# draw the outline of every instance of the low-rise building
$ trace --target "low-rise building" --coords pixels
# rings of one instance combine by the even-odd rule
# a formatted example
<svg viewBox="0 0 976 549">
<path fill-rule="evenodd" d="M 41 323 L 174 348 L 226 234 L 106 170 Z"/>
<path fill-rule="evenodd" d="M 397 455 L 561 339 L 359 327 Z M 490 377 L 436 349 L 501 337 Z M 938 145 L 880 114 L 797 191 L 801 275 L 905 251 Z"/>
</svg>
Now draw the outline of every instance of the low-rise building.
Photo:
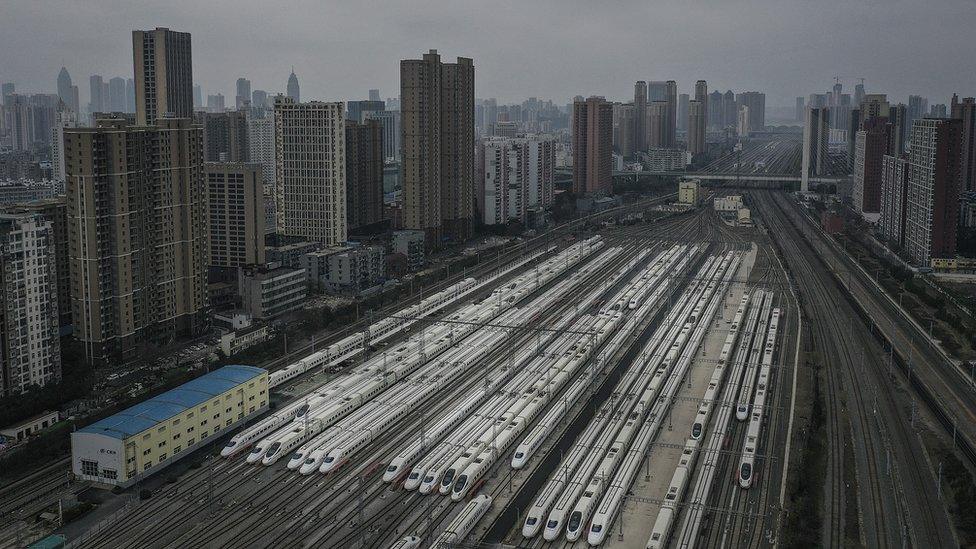
<svg viewBox="0 0 976 549">
<path fill-rule="evenodd" d="M 356 247 L 329 256 L 329 270 L 327 278 L 327 285 L 329 289 L 339 291 L 361 291 L 372 287 L 380 283 L 384 276 L 384 249 L 379 246 Z"/>
<path fill-rule="evenodd" d="M 700 180 L 694 179 L 684 180 L 679 182 L 678 195 L 678 202 L 684 204 L 697 205 L 699 202 L 699 196 Z"/>
<path fill-rule="evenodd" d="M 402 254 L 407 258 L 408 267 L 412 272 L 423 268 L 425 261 L 425 231 L 415 230 L 394 231 L 392 238 L 392 252 Z"/>
<path fill-rule="evenodd" d="M 268 340 L 271 336 L 271 332 L 270 327 L 266 324 L 258 326 L 249 327 L 238 331 L 230 332 L 223 334 L 220 339 L 220 348 L 225 357 L 230 357 L 248 348 Z"/>
<path fill-rule="evenodd" d="M 713 207 L 715 211 L 726 212 L 735 212 L 744 207 L 743 199 L 741 195 L 728 195 L 730 196 L 715 197 L 713 201 Z"/>
<path fill-rule="evenodd" d="M 653 172 L 684 171 L 691 162 L 691 153 L 683 149 L 669 148 L 653 148 L 644 153 L 639 153 L 644 169 Z"/>
<path fill-rule="evenodd" d="M 326 246 L 320 242 L 304 241 L 266 247 L 266 259 L 269 264 L 276 263 L 283 267 L 294 268 L 300 268 L 303 255 L 322 249 Z"/>
<path fill-rule="evenodd" d="M 53 425 L 59 421 L 59 413 L 56 411 L 47 411 L 28 419 L 0 429 L 0 435 L 6 439 L 16 442 L 20 442 L 41 431 Z"/>
<path fill-rule="evenodd" d="M 244 309 L 255 319 L 270 319 L 288 311 L 300 308 L 307 295 L 307 288 L 304 270 L 295 268 L 281 267 L 271 263 L 268 267 L 262 267 L 243 269 L 239 281 L 239 291 Z"/>
<path fill-rule="evenodd" d="M 72 458 L 72 472 L 80 479 L 125 487 L 159 471 L 235 427 L 264 412 L 268 406 L 268 374 L 266 370 L 252 366 L 233 365 L 223 367 L 76 431 L 71 434 Z"/>
</svg>

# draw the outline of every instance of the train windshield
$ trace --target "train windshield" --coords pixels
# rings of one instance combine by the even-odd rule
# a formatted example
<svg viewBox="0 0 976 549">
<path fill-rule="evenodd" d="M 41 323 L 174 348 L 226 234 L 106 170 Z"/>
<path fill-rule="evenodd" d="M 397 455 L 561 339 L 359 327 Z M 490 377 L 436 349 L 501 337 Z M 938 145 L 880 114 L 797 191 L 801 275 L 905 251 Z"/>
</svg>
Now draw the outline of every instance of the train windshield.
<svg viewBox="0 0 976 549">
<path fill-rule="evenodd" d="M 233 440 L 230 440 L 225 446 L 225 448 L 230 448 L 234 447 L 237 443 Z"/>
<path fill-rule="evenodd" d="M 547 524 L 547 528 L 552 529 L 556 528 L 558 525 L 558 521 L 554 520 L 550 520 Z"/>
<path fill-rule="evenodd" d="M 575 511 L 571 516 L 567 528 L 569 531 L 573 531 L 577 530 L 580 526 L 582 519 L 582 515 L 580 511 Z"/>
<path fill-rule="evenodd" d="M 514 457 L 517 459 L 521 459 L 524 455 L 522 452 L 517 452 Z"/>
<path fill-rule="evenodd" d="M 442 484 L 446 486 L 451 484 L 452 481 L 455 473 L 454 469 L 449 469 L 445 474 L 442 480 Z"/>
<path fill-rule="evenodd" d="M 329 456 L 325 458 L 324 462 L 327 463 L 331 463 L 334 461 L 334 457 L 333 456 Z"/>
<path fill-rule="evenodd" d="M 741 469 L 741 478 L 744 480 L 748 480 L 751 476 L 751 464 L 747 463 L 743 463 Z"/>
<path fill-rule="evenodd" d="M 467 479 L 467 475 L 462 475 L 458 477 L 457 483 L 456 481 L 453 491 L 456 493 L 462 492 L 465 486 Z"/>
<path fill-rule="evenodd" d="M 529 517 L 526 521 L 526 525 L 530 526 L 534 526 L 537 522 L 539 520 L 535 517 Z"/>
<path fill-rule="evenodd" d="M 596 533 L 600 533 L 602 529 L 602 525 L 593 524 L 591 528 L 591 532 Z"/>
<path fill-rule="evenodd" d="M 697 438 L 700 437 L 702 428 L 701 423 L 695 423 L 693 427 L 693 437 Z"/>
<path fill-rule="evenodd" d="M 257 447 L 256 445 L 256 447 L 252 449 L 251 454 L 258 454 L 262 452 L 264 450 L 260 447 Z"/>
<path fill-rule="evenodd" d="M 270 446 L 266 454 L 266 457 L 271 457 L 275 455 L 281 446 L 281 442 L 276 442 Z"/>
<path fill-rule="evenodd" d="M 307 412 L 309 408 L 309 404 L 303 404 L 298 410 L 298 411 L 296 415 L 298 416 L 302 416 Z"/>
<path fill-rule="evenodd" d="M 393 465 L 390 465 L 387 470 L 387 472 L 394 472 L 397 470 L 397 466 Z"/>
</svg>

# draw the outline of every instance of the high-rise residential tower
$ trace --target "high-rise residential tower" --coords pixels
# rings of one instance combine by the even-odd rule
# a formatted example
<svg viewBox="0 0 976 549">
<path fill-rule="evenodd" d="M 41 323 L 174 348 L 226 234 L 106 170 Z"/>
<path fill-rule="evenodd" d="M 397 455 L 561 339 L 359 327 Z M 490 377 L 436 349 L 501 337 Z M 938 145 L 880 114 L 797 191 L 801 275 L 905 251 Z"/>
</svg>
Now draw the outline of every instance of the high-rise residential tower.
<svg viewBox="0 0 976 549">
<path fill-rule="evenodd" d="M 374 119 L 359 123 L 347 120 L 345 130 L 346 152 L 346 203 L 347 225 L 349 231 L 379 222 L 382 218 L 383 204 L 383 128 L 380 121 Z"/>
<path fill-rule="evenodd" d="M 89 80 L 90 88 L 89 114 L 93 114 L 97 112 L 103 112 L 106 110 L 105 106 L 107 98 L 103 97 L 103 91 L 104 85 L 103 78 L 99 75 L 92 75 Z"/>
<path fill-rule="evenodd" d="M 195 122 L 203 127 L 204 133 L 204 157 L 206 162 L 246 162 L 250 160 L 248 139 L 247 118 L 245 111 L 227 111 L 217 113 L 199 112 L 195 113 Z"/>
<path fill-rule="evenodd" d="M 314 102 L 298 103 L 289 97 L 277 96 L 275 104 L 275 156 L 276 160 L 275 195 L 276 230 L 279 234 L 302 237 L 332 246 L 345 242 L 347 238 L 346 211 L 346 188 L 345 127 L 344 104 L 340 102 Z"/>
<path fill-rule="evenodd" d="M 739 93 L 737 97 L 737 104 L 749 107 L 749 126 L 750 130 L 755 131 L 762 130 L 765 126 L 765 94 L 761 92 L 751 91 Z"/>
<path fill-rule="evenodd" d="M 829 107 L 806 107 L 804 128 L 801 173 L 801 191 L 809 191 L 809 177 L 822 175 L 826 169 L 829 137 L 829 122 L 830 112 Z"/>
<path fill-rule="evenodd" d="M 904 234 L 909 167 L 908 161 L 905 156 L 884 155 L 882 162 L 881 189 L 880 205 L 881 209 L 879 223 L 879 227 L 882 237 L 887 241 L 900 247 L 904 245 Z"/>
<path fill-rule="evenodd" d="M 961 154 L 960 163 L 960 192 L 976 192 L 976 99 L 969 97 L 960 100 L 954 95 L 950 106 L 951 110 L 951 118 L 961 120 L 960 130 L 961 134 L 960 145 Z"/>
<path fill-rule="evenodd" d="M 612 149 L 612 123 L 613 109 L 612 104 L 601 97 L 592 96 L 582 101 L 574 101 L 573 132 L 573 192 L 577 194 L 592 193 L 612 193 L 613 154 Z"/>
<path fill-rule="evenodd" d="M 0 290 L 5 297 L 0 308 L 0 396 L 22 393 L 33 387 L 46 385 L 61 380 L 61 364 L 55 243 L 56 239 L 52 224 L 40 215 L 27 213 L 0 213 Z"/>
<path fill-rule="evenodd" d="M 634 124 L 633 131 L 634 135 L 633 144 L 636 151 L 644 151 L 648 148 L 647 119 L 647 106 L 648 102 L 647 83 L 644 81 L 637 81 L 635 85 L 634 98 Z"/>
<path fill-rule="evenodd" d="M 132 32 L 136 99 L 136 123 L 140 125 L 151 125 L 161 118 L 193 118 L 193 90 L 191 37 L 189 33 L 172 31 L 166 28 L 157 28 L 153 30 L 136 30 Z"/>
<path fill-rule="evenodd" d="M 664 100 L 667 105 L 667 118 L 665 132 L 665 146 L 673 148 L 677 146 L 677 142 L 676 133 L 679 107 L 676 83 L 674 80 L 667 80 L 665 88 L 665 96 Z"/>
<path fill-rule="evenodd" d="M 472 59 L 459 57 L 456 63 L 442 63 L 436 50 L 430 50 L 422 59 L 401 61 L 401 147 L 404 199 L 404 228 L 426 231 L 428 245 L 437 246 L 443 237 L 464 241 L 471 236 L 473 217 L 474 134 L 474 67 Z"/>
<path fill-rule="evenodd" d="M 84 344 L 89 360 L 128 360 L 139 354 L 146 344 L 167 344 L 180 335 L 198 335 L 207 329 L 206 269 L 208 258 L 206 183 L 203 174 L 203 131 L 188 118 L 158 118 L 154 126 L 132 126 L 124 119 L 106 118 L 98 121 L 96 127 L 65 129 L 66 179 L 69 258 L 74 336 Z"/>
<path fill-rule="evenodd" d="M 863 129 L 856 132 L 852 196 L 854 209 L 862 214 L 879 214 L 881 207 L 881 194 L 883 163 L 883 157 L 889 152 L 888 147 L 890 139 L 890 126 L 884 118 L 873 118 L 863 122 Z"/>
<path fill-rule="evenodd" d="M 209 266 L 214 267 L 242 267 L 265 264 L 265 203 L 260 164 L 241 162 L 206 162 L 204 166 L 208 194 L 209 252 Z"/>
<path fill-rule="evenodd" d="M 929 266 L 932 258 L 953 258 L 956 250 L 956 242 L 959 192 L 961 121 L 954 119 L 923 119 L 915 121 L 912 127 L 905 223 L 905 249 L 910 259 L 918 266 Z"/>
<path fill-rule="evenodd" d="M 699 160 L 706 150 L 706 107 L 704 102 L 697 99 L 689 101 L 688 129 L 687 138 L 687 150 L 691 153 L 693 158 Z"/>
<path fill-rule="evenodd" d="M 688 107 L 690 99 L 689 94 L 680 94 L 678 101 L 677 114 L 677 124 L 676 129 L 679 129 L 683 131 L 687 131 L 688 113 Z M 670 121 L 670 110 L 668 114 Z"/>
</svg>

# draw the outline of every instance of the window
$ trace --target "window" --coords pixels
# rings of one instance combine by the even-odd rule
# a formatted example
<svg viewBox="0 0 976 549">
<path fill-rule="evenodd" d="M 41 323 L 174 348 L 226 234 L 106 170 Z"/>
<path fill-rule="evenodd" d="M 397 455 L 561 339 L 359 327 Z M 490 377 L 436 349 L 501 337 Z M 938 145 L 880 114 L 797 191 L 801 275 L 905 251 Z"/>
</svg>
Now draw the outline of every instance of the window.
<svg viewBox="0 0 976 549">
<path fill-rule="evenodd" d="M 98 461 L 81 460 L 82 475 L 89 476 L 98 476 Z"/>
<path fill-rule="evenodd" d="M 117 476 L 117 471 L 113 469 L 103 469 L 102 476 L 103 477 L 109 479 L 117 479 L 118 475 Z"/>
<path fill-rule="evenodd" d="M 166 460 L 167 456 L 167 453 L 166 455 L 165 453 L 160 455 L 158 461 L 160 462 L 158 463 L 162 463 Z"/>
<path fill-rule="evenodd" d="M 182 447 L 180 446 L 178 446 L 173 449 L 174 455 L 178 453 L 182 450 Z"/>
<path fill-rule="evenodd" d="M 151 452 L 151 448 L 143 451 L 143 455 L 145 456 L 150 454 Z"/>
<path fill-rule="evenodd" d="M 166 441 L 162 441 L 158 443 L 158 448 L 164 448 L 162 447 L 166 446 Z"/>
</svg>

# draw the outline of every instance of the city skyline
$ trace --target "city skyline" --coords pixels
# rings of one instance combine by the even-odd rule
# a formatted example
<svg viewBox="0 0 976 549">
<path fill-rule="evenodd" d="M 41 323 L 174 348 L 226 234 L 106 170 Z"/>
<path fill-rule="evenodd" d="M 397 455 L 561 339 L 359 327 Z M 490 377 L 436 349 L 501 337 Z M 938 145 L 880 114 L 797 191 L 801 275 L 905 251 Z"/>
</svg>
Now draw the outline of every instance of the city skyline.
<svg viewBox="0 0 976 549">
<path fill-rule="evenodd" d="M 965 50 L 965 22 L 976 18 L 976 6 L 962 2 L 945 2 L 935 6 L 899 5 L 897 9 L 877 10 L 871 5 L 829 8 L 751 0 L 741 5 L 654 6 L 632 3 L 609 12 L 583 4 L 570 8 L 563 4 L 543 3 L 520 7 L 524 16 L 513 22 L 501 21 L 487 33 L 474 12 L 489 8 L 446 5 L 417 10 L 385 5 L 363 24 L 359 7 L 331 6 L 326 20 L 313 16 L 299 20 L 269 11 L 263 18 L 260 32 L 249 32 L 251 21 L 231 15 L 254 10 L 230 10 L 230 3 L 187 4 L 181 7 L 119 6 L 108 9 L 100 1 L 63 5 L 61 9 L 37 10 L 28 2 L 15 2 L 6 9 L 19 24 L 0 37 L 0 81 L 17 83 L 22 92 L 43 92 L 55 89 L 58 70 L 65 65 L 77 83 L 94 74 L 132 76 L 131 41 L 126 30 L 163 26 L 194 34 L 194 79 L 207 94 L 219 92 L 233 99 L 237 77 L 250 78 L 253 88 L 283 93 L 292 65 L 307 98 L 322 100 L 365 98 L 370 88 L 378 88 L 383 97 L 395 96 L 398 85 L 397 63 L 406 52 L 436 48 L 479 60 L 479 96 L 512 103 L 533 95 L 567 103 L 575 95 L 602 95 L 614 101 L 632 97 L 633 81 L 676 79 L 680 93 L 692 91 L 696 79 L 707 79 L 713 89 L 766 92 L 770 108 L 789 106 L 796 96 L 827 88 L 838 74 L 849 92 L 862 76 L 869 92 L 884 90 L 894 102 L 906 102 L 910 93 L 929 97 L 932 103 L 946 103 L 953 92 L 976 87 L 976 78 L 971 71 L 958 71 L 949 52 Z M 849 22 L 869 17 L 886 33 L 869 33 Z M 38 45 L 31 29 L 48 28 L 53 39 Z M 91 33 L 71 33 L 72 24 L 97 30 Z M 574 28 L 574 40 L 558 39 L 565 28 Z M 926 41 L 902 41 L 905 35 L 927 35 Z M 552 24 L 528 26 L 517 21 L 547 20 Z M 519 79 L 511 78 L 512 60 L 518 59 Z M 355 50 L 357 63 L 351 64 L 343 53 Z M 23 44 L 32 44 L 31 56 L 22 56 Z M 831 40 L 823 41 L 823 29 L 832 29 Z M 88 103 L 87 86 L 81 86 L 84 104 Z M 909 66 L 914 79 L 901 79 Z M 749 36 L 737 30 L 748 24 Z M 227 39 L 235 34 L 249 39 Z"/>
</svg>

